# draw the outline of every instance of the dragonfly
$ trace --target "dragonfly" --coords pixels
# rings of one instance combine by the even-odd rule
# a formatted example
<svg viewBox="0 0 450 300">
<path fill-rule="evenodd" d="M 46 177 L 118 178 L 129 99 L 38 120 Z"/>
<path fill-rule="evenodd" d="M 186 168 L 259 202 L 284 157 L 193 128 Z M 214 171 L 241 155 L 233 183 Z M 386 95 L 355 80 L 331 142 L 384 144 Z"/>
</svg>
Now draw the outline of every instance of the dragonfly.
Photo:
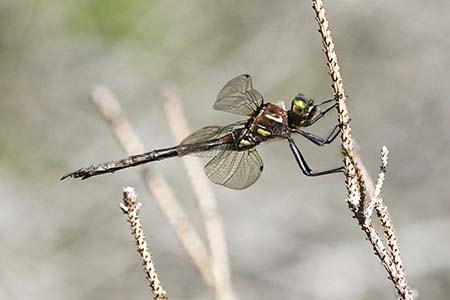
<svg viewBox="0 0 450 300">
<path fill-rule="evenodd" d="M 338 123 L 325 138 L 306 131 L 303 128 L 313 125 L 330 111 L 338 105 L 336 99 L 330 99 L 317 104 L 312 100 L 300 93 L 292 99 L 290 109 L 286 110 L 283 105 L 264 103 L 263 95 L 253 88 L 251 76 L 247 74 L 242 74 L 228 81 L 219 92 L 214 106 L 215 110 L 246 116 L 247 119 L 224 126 L 207 126 L 193 133 L 187 137 L 178 145 L 173 147 L 155 150 L 130 156 L 124 159 L 97 164 L 82 168 L 63 176 L 61 180 L 69 177 L 85 179 L 102 174 L 115 172 L 119 170 L 169 158 L 190 155 L 210 158 L 209 162 L 204 166 L 204 171 L 208 178 L 213 182 L 231 189 L 241 190 L 251 186 L 261 176 L 263 169 L 263 162 L 255 147 L 265 141 L 280 139 L 287 140 L 294 157 L 303 174 L 307 176 L 318 176 L 342 172 L 343 167 L 317 171 L 311 169 L 291 135 L 294 133 L 299 134 L 318 146 L 329 144 L 335 140 L 339 133 L 341 127 Z M 321 107 L 331 103 L 328 108 L 322 110 Z"/>
</svg>

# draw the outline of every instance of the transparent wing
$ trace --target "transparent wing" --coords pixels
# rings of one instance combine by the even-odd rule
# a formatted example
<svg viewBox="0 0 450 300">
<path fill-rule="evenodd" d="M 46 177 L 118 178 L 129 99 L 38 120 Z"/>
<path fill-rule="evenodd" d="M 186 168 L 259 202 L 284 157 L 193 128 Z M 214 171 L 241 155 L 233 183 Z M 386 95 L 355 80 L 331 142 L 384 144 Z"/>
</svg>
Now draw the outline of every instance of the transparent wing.
<svg viewBox="0 0 450 300">
<path fill-rule="evenodd" d="M 248 116 L 259 109 L 263 102 L 263 96 L 257 91 L 253 89 L 252 82 L 250 75 L 243 74 L 234 78 L 225 84 L 218 94 L 217 99 L 214 105 L 214 109 Z"/>
<path fill-rule="evenodd" d="M 263 169 L 263 162 L 256 150 L 257 149 L 251 149 L 246 151 L 224 151 L 217 155 L 209 162 L 205 165 L 204 170 L 209 179 L 215 183 L 229 188 L 238 190 L 247 188 L 257 180 L 261 174 Z"/>
<path fill-rule="evenodd" d="M 224 136 L 234 131 L 235 130 L 243 128 L 248 121 L 240 121 L 226 126 L 208 126 L 200 129 L 196 131 L 184 139 L 180 144 L 195 144 L 204 142 Z M 224 145 L 221 145 L 207 151 L 193 153 L 190 155 L 201 157 L 213 157 L 223 151 L 227 150 L 231 150 L 232 146 L 233 145 L 228 144 Z"/>
<path fill-rule="evenodd" d="M 201 142 L 213 139 L 214 138 L 218 135 L 220 135 L 221 131 L 225 128 L 222 126 L 208 126 L 200 129 L 196 131 L 184 139 L 182 140 L 180 144 L 192 144 Z"/>
</svg>

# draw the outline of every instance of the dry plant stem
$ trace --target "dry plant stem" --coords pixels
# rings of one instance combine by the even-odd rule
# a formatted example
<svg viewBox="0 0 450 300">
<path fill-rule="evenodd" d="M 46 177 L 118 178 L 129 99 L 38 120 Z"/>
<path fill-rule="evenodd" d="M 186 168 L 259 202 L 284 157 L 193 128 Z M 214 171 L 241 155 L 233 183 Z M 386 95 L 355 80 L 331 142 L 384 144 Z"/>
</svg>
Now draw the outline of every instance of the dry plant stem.
<svg viewBox="0 0 450 300">
<path fill-rule="evenodd" d="M 366 224 L 370 224 L 372 221 L 372 217 L 374 209 L 379 206 L 382 201 L 381 196 L 381 190 L 384 183 L 385 176 L 388 160 L 388 151 L 387 147 L 383 146 L 381 153 L 381 158 L 382 162 L 376 185 L 377 186 L 373 186 L 373 181 L 370 176 L 366 171 L 364 175 L 366 179 L 366 182 L 371 182 L 371 188 L 368 189 L 368 195 L 371 195 L 369 202 L 364 211 L 365 215 L 365 220 Z M 361 165 L 362 169 L 366 169 L 359 157 L 358 156 L 357 162 Z"/>
<path fill-rule="evenodd" d="M 170 187 L 162 176 L 149 171 L 148 167 L 142 166 L 138 168 L 145 181 L 148 190 L 153 196 L 170 223 L 174 228 L 178 237 L 182 243 L 201 275 L 206 284 L 210 287 L 214 287 L 214 282 L 210 266 L 210 257 L 203 243 L 191 222 L 179 203 Z M 144 147 L 129 122 L 125 117 L 118 101 L 114 94 L 107 87 L 96 87 L 91 94 L 91 98 L 98 110 L 110 126 L 118 141 L 124 150 L 130 155 L 145 152 Z"/>
<path fill-rule="evenodd" d="M 342 144 L 342 148 L 344 156 L 344 164 L 346 171 L 346 180 L 347 192 L 350 199 L 354 200 L 350 202 L 353 211 L 357 209 L 362 211 L 366 193 L 366 187 L 361 169 L 356 162 L 356 157 L 354 151 L 354 146 L 351 132 L 350 121 L 346 101 L 346 96 L 343 81 L 340 72 L 340 68 L 335 50 L 335 45 L 331 33 L 323 4 L 320 0 L 316 1 L 312 0 L 313 8 L 316 14 L 316 20 L 319 25 L 319 32 L 322 36 L 323 50 L 327 58 L 327 64 L 330 71 L 329 73 L 332 79 L 332 86 L 338 101 L 339 123 L 343 124 L 341 134 Z M 357 204 L 355 200 L 359 200 Z"/>
<path fill-rule="evenodd" d="M 382 162 L 376 185 L 373 192 L 368 205 L 365 209 L 364 214 L 365 218 L 364 223 L 364 227 L 372 233 L 376 232 L 371 223 L 374 210 L 376 211 L 376 215 L 381 225 L 383 232 L 387 249 L 383 246 L 383 255 L 387 255 L 384 260 L 391 271 L 389 274 L 390 278 L 395 284 L 396 288 L 401 291 L 399 294 L 401 299 L 413 299 L 413 294 L 407 283 L 406 276 L 401 258 L 396 236 L 389 213 L 381 197 L 381 192 L 384 181 L 388 159 L 388 149 L 384 146 L 381 151 Z M 379 239 L 378 236 L 374 237 Z M 381 242 L 378 239 L 377 242 Z"/>
<path fill-rule="evenodd" d="M 396 236 L 390 216 L 386 207 L 381 197 L 381 192 L 385 177 L 388 159 L 388 149 L 383 145 L 381 152 L 382 163 L 376 184 L 374 188 L 368 190 L 368 194 L 371 195 L 368 205 L 364 208 L 364 218 L 362 228 L 369 232 L 370 236 L 372 236 L 371 243 L 380 244 L 379 247 L 385 257 L 382 261 L 385 268 L 393 269 L 389 274 L 389 278 L 403 291 L 402 294 L 406 294 L 406 296 L 401 296 L 400 299 L 413 299 L 413 295 L 411 290 L 407 283 L 406 276 L 404 269 Z M 387 244 L 387 250 L 372 225 L 372 218 L 374 211 L 375 211 L 382 228 L 385 240 Z M 370 175 L 366 174 L 367 181 L 371 180 Z M 360 161 L 359 156 L 356 161 Z"/>
<path fill-rule="evenodd" d="M 399 285 L 405 289 L 410 290 L 407 282 L 402 260 L 400 254 L 400 252 L 397 239 L 391 219 L 388 210 L 383 201 L 381 197 L 381 190 L 384 182 L 387 164 L 388 162 L 388 149 L 384 146 L 381 151 L 382 162 L 376 186 L 375 187 L 373 195 L 373 199 L 377 199 L 373 202 L 376 202 L 375 208 L 377 216 L 381 224 L 385 239 L 389 250 L 389 254 L 398 274 Z"/>
<path fill-rule="evenodd" d="M 155 266 L 153 262 L 151 253 L 149 250 L 138 214 L 141 204 L 136 202 L 137 196 L 133 188 L 127 186 L 123 191 L 123 202 L 120 206 L 122 210 L 126 215 L 131 228 L 131 232 L 135 240 L 137 249 L 141 257 L 141 260 L 144 270 L 155 300 L 159 300 L 168 299 L 166 291 L 162 287 L 157 274 Z"/>
<path fill-rule="evenodd" d="M 183 157 L 182 159 L 192 188 L 196 196 L 203 219 L 211 255 L 211 267 L 215 282 L 215 299 L 228 300 L 236 299 L 232 289 L 228 255 L 224 231 L 221 216 L 218 210 L 217 201 L 208 181 L 204 175 L 202 164 L 198 158 L 192 157 Z M 170 128 L 174 136 L 177 143 L 190 134 L 190 130 L 183 112 L 181 102 L 172 89 L 166 88 L 162 91 L 162 96 L 164 103 L 165 114 Z"/>
<path fill-rule="evenodd" d="M 354 150 L 354 146 L 351 132 L 350 119 L 347 107 L 346 98 L 343 81 L 340 70 L 334 44 L 326 15 L 325 9 L 321 0 L 313 0 L 312 5 L 316 15 L 316 20 L 319 26 L 319 31 L 322 37 L 323 45 L 323 49 L 325 53 L 335 95 L 338 100 L 339 123 L 343 124 L 341 136 L 342 142 L 342 150 L 344 157 L 344 164 L 346 171 L 346 182 L 348 201 L 349 207 L 372 245 L 375 252 L 388 273 L 391 280 L 394 284 L 396 290 L 401 299 L 414 299 L 411 290 L 407 283 L 397 244 L 395 235 L 392 224 L 387 209 L 382 202 L 381 197 L 369 202 L 366 211 L 367 188 L 365 181 L 364 175 L 357 156 Z M 377 216 L 380 220 L 388 246 L 388 251 L 370 221 L 372 213 L 375 208 Z M 384 181 L 384 170 L 382 170 L 382 176 Z M 379 186 L 380 192 L 382 182 Z"/>
</svg>

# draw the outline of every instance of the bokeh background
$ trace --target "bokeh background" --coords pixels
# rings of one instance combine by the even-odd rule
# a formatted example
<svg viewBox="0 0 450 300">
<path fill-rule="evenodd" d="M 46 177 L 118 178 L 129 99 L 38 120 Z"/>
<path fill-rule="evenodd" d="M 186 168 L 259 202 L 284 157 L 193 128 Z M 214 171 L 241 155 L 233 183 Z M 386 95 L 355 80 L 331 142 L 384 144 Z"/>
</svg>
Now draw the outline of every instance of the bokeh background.
<svg viewBox="0 0 450 300">
<path fill-rule="evenodd" d="M 239 116 L 213 111 L 212 106 L 218 91 L 226 81 L 241 73 L 251 73 L 256 88 L 263 93 L 268 101 L 289 100 L 300 91 L 317 99 L 329 99 L 332 91 L 310 2 L 257 0 L 239 1 L 173 1 L 126 0 L 28 1 L 1 0 L 0 5 L 0 181 L 0 299 L 142 299 L 150 297 L 127 224 L 118 206 L 123 186 L 133 185 L 144 205 L 142 217 L 162 281 L 172 299 L 212 299 L 212 294 L 205 286 L 166 220 L 133 169 L 83 181 L 73 180 L 59 181 L 60 176 L 81 166 L 122 157 L 123 153 L 88 97 L 93 85 L 105 84 L 115 92 L 148 149 L 170 146 L 175 143 L 164 116 L 159 89 L 169 82 L 175 83 L 192 130 L 211 124 L 220 125 L 239 120 Z M 390 150 L 390 163 L 383 195 L 395 222 L 403 258 L 411 286 L 417 289 L 422 299 L 447 299 L 450 292 L 450 176 L 449 33 L 450 4 L 444 0 L 427 3 L 417 0 L 400 2 L 347 0 L 326 2 L 349 99 L 353 130 L 362 157 L 373 177 L 378 172 L 380 146 L 387 145 Z M 395 299 L 394 289 L 347 208 L 342 175 L 305 178 L 294 163 L 286 143 L 280 142 L 260 146 L 259 151 L 265 162 L 265 172 L 256 184 L 243 191 L 233 191 L 214 185 L 226 230 L 234 288 L 240 299 Z M 197 227 L 202 232 L 200 216 L 180 159 L 154 163 L 152 168 L 167 178 Z M 341 160 L 338 143 L 321 149 L 298 137 L 298 143 L 313 167 L 319 169 L 337 166 Z M 325 135 L 336 122 L 336 115 L 331 115 L 313 127 L 312 132 Z"/>
</svg>

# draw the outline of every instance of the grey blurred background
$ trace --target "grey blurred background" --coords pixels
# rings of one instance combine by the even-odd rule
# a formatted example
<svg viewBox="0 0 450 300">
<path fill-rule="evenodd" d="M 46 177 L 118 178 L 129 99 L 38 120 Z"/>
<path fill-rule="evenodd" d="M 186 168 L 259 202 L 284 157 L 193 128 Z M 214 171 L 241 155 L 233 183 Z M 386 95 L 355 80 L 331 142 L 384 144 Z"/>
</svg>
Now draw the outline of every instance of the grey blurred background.
<svg viewBox="0 0 450 300">
<path fill-rule="evenodd" d="M 150 297 L 127 224 L 118 207 L 123 186 L 135 186 L 143 206 L 142 217 L 162 281 L 172 299 L 212 299 L 212 294 L 205 286 L 166 220 L 133 169 L 84 181 L 72 180 L 59 182 L 59 176 L 88 164 L 119 158 L 124 155 L 107 126 L 88 98 L 92 86 L 103 83 L 115 91 L 148 150 L 175 144 L 163 113 L 160 90 L 167 82 L 175 82 L 192 130 L 211 124 L 221 125 L 238 120 L 239 116 L 213 111 L 212 105 L 218 91 L 226 81 L 241 73 L 251 73 L 256 88 L 270 101 L 289 100 L 300 91 L 317 99 L 327 99 L 333 94 L 310 1 L 209 1 L 89 0 L 67 1 L 1 1 L 0 6 L 0 191 L 2 207 L 0 211 L 0 299 L 142 299 Z M 349 99 L 353 128 L 363 160 L 373 176 L 378 172 L 380 146 L 385 145 L 390 148 L 390 163 L 383 195 L 395 222 L 402 254 L 411 286 L 417 289 L 422 299 L 447 299 L 450 292 L 450 157 L 449 52 L 450 6 L 447 1 L 347 1 L 326 2 Z M 227 236 L 234 288 L 241 299 L 395 299 L 394 289 L 346 206 L 342 175 L 306 179 L 297 168 L 285 142 L 260 145 L 259 150 L 265 164 L 264 175 L 250 189 L 235 191 L 215 186 Z M 196 225 L 202 232 L 200 217 L 180 160 L 174 159 L 153 164 L 152 168 L 167 178 Z M 321 149 L 298 137 L 297 142 L 315 169 L 337 166 L 341 160 L 338 143 Z M 313 132 L 325 135 L 337 120 L 333 114 L 313 127 Z"/>
</svg>

